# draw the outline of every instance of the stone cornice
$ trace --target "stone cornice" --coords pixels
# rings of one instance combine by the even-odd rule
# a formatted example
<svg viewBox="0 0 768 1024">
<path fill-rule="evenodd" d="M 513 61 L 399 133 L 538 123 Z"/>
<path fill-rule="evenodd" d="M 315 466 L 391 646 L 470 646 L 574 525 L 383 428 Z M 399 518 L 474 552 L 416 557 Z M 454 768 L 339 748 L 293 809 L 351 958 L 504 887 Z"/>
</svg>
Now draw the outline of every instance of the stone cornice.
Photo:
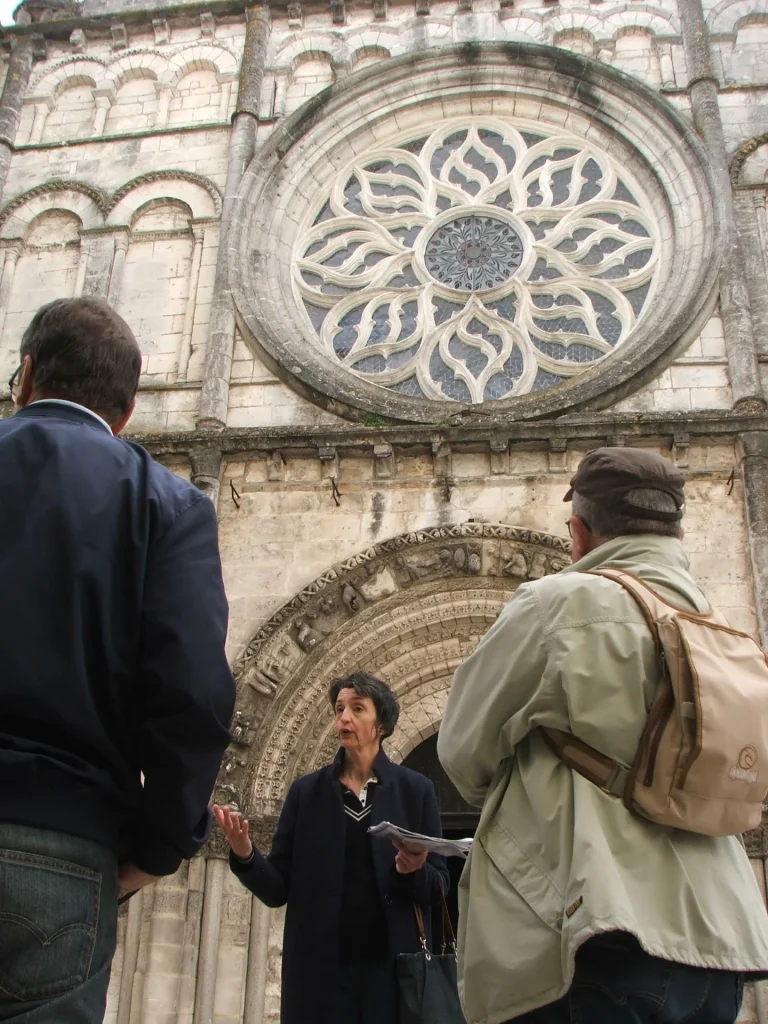
<svg viewBox="0 0 768 1024">
<path fill-rule="evenodd" d="M 164 6 L 101 12 L 79 17 L 64 17 L 23 25 L 2 26 L 0 39 L 7 40 L 14 37 L 42 36 L 49 39 L 68 39 L 74 29 L 91 30 L 109 35 L 111 26 L 117 21 L 127 26 L 146 26 L 151 27 L 153 20 L 163 17 L 176 21 L 191 20 L 197 21 L 201 14 L 209 13 L 220 19 L 244 14 L 248 8 L 260 5 L 247 3 L 242 0 L 211 0 L 203 5 L 191 3 L 171 4 Z M 287 12 L 289 0 L 266 0 L 264 5 L 275 11 Z M 330 12 L 330 5 L 318 2 L 317 9 Z"/>
<path fill-rule="evenodd" d="M 131 434 L 131 439 L 140 443 L 157 457 L 185 455 L 194 450 L 217 450 L 230 457 L 257 451 L 267 452 L 279 449 L 312 452 L 321 447 L 333 447 L 341 454 L 373 454 L 373 445 L 389 444 L 400 447 L 423 446 L 426 450 L 436 441 L 480 450 L 499 440 L 530 445 L 544 449 L 552 442 L 578 442 L 619 443 L 661 438 L 673 439 L 686 435 L 691 439 L 717 438 L 721 443 L 746 431 L 768 431 L 768 414 L 730 411 L 721 413 L 706 412 L 690 414 L 618 414 L 576 415 L 530 422 L 489 421 L 485 427 L 465 427 L 457 423 L 434 427 L 400 424 L 362 426 L 354 424 L 334 426 L 227 429 L 223 431 L 195 431 L 161 434 Z"/>
</svg>

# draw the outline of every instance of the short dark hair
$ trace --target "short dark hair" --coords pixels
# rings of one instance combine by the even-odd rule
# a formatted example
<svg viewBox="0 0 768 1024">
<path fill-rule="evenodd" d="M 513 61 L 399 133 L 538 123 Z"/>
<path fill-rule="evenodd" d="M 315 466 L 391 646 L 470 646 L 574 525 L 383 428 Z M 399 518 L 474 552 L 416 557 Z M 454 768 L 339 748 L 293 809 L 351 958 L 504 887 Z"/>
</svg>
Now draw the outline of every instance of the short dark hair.
<svg viewBox="0 0 768 1024">
<path fill-rule="evenodd" d="M 103 300 L 91 297 L 55 300 L 39 309 L 24 333 L 20 349 L 21 358 L 29 356 L 32 363 L 32 379 L 35 392 L 42 397 L 58 398 L 78 403 L 100 414 L 109 422 L 117 420 L 127 412 L 137 391 L 141 366 L 141 352 L 129 325 Z"/>
<path fill-rule="evenodd" d="M 682 539 L 682 526 L 679 520 L 673 521 L 648 518 L 634 518 L 605 507 L 574 490 L 572 508 L 573 514 L 581 519 L 595 535 L 611 539 L 622 536 L 653 533 L 659 535 Z M 674 497 L 661 490 L 649 488 L 639 488 L 628 492 L 626 498 L 631 503 L 650 512 L 657 511 L 664 513 L 674 512 L 677 508 Z"/>
<path fill-rule="evenodd" d="M 334 709 L 340 691 L 348 688 L 353 689 L 360 697 L 369 697 L 373 702 L 377 716 L 377 725 L 382 731 L 382 738 L 385 739 L 392 735 L 399 719 L 400 709 L 399 702 L 393 689 L 385 682 L 365 672 L 360 671 L 341 678 L 335 679 L 331 684 L 329 690 L 329 700 Z"/>
</svg>

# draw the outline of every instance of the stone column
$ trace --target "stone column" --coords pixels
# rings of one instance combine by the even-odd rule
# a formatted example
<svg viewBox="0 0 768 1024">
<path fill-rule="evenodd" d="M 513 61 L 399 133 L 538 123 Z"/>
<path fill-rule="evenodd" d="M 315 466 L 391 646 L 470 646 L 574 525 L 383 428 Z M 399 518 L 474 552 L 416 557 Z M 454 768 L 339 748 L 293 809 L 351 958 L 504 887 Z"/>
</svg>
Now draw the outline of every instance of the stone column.
<svg viewBox="0 0 768 1024">
<path fill-rule="evenodd" d="M 760 354 L 768 355 L 768 278 L 760 229 L 760 215 L 765 216 L 765 194 L 761 191 L 741 189 L 735 191 L 735 206 L 739 235 L 745 260 L 746 274 L 749 291 L 751 315 L 756 351 Z"/>
<path fill-rule="evenodd" d="M 54 109 L 54 102 L 52 97 L 45 97 L 35 102 L 35 109 L 34 118 L 28 141 L 30 144 L 41 142 L 43 134 L 49 113 Z"/>
<path fill-rule="evenodd" d="M 123 963 L 120 981 L 118 1001 L 117 1024 L 131 1024 L 131 1011 L 134 981 L 134 976 L 138 962 L 142 922 L 143 903 L 144 891 L 140 890 L 128 903 L 128 916 L 123 957 Z"/>
<path fill-rule="evenodd" d="M 78 297 L 82 296 L 85 283 L 90 254 L 90 241 L 84 238 L 80 238 L 78 267 L 76 281 L 74 289 L 74 297 Z"/>
<path fill-rule="evenodd" d="M 115 236 L 114 243 L 114 252 L 111 269 L 108 293 L 108 301 L 111 306 L 116 307 L 120 294 L 125 261 L 129 242 L 128 234 L 125 232 Z"/>
<path fill-rule="evenodd" d="M 668 46 L 663 46 L 659 48 L 659 61 L 662 85 L 663 88 L 673 88 L 676 83 L 672 55 Z"/>
<path fill-rule="evenodd" d="M 232 86 L 232 80 L 226 79 L 221 82 L 221 89 L 219 111 L 219 119 L 223 121 L 228 120 L 229 107 L 231 98 Z"/>
<path fill-rule="evenodd" d="M 101 136 L 104 132 L 107 118 L 115 97 L 114 91 L 110 89 L 103 89 L 99 90 L 94 90 L 95 110 L 94 120 L 92 134 L 96 137 Z"/>
<path fill-rule="evenodd" d="M 720 213 L 725 233 L 723 266 L 720 278 L 720 305 L 724 328 L 730 380 L 735 406 L 764 408 L 765 402 L 763 398 L 751 318 L 745 264 L 737 226 L 733 192 L 731 186 L 726 146 L 718 100 L 719 85 L 712 61 L 708 35 L 701 0 L 679 0 L 678 7 L 681 19 L 689 82 L 688 87 L 694 123 L 708 151 L 714 174 Z"/>
<path fill-rule="evenodd" d="M 114 241 L 112 236 L 104 233 L 102 228 L 89 231 L 81 230 L 81 245 L 87 248 L 88 258 L 84 271 L 82 290 L 79 294 L 107 299 L 114 255 Z"/>
<path fill-rule="evenodd" d="M 740 438 L 743 450 L 742 464 L 747 523 L 758 624 L 762 645 L 768 648 L 768 432 L 755 431 L 742 434 Z"/>
<path fill-rule="evenodd" d="M 17 262 L 22 250 L 23 242 L 5 249 L 5 257 L 2 266 L 2 274 L 0 278 L 0 338 L 2 335 Z"/>
<path fill-rule="evenodd" d="M 275 82 L 273 113 L 274 118 L 279 118 L 283 116 L 285 112 L 288 81 L 288 73 L 277 75 Z"/>
<path fill-rule="evenodd" d="M 192 225 L 194 243 L 189 275 L 188 290 L 177 374 L 177 380 L 185 380 L 191 353 L 191 344 L 196 306 L 202 253 L 204 240 L 204 229 L 202 225 Z"/>
<path fill-rule="evenodd" d="M 268 6 L 248 8 L 245 46 L 240 74 L 238 96 L 229 144 L 227 177 L 221 219 L 219 245 L 210 322 L 210 330 L 198 420 L 198 426 L 220 428 L 226 425 L 235 330 L 235 316 L 229 276 L 230 261 L 235 257 L 230 250 L 229 228 L 232 209 L 245 169 L 254 152 L 259 102 L 269 35 L 270 19 Z"/>
<path fill-rule="evenodd" d="M 191 478 L 194 485 L 205 494 L 217 505 L 220 488 L 220 480 L 223 455 L 221 451 L 204 448 L 198 448 L 190 450 L 190 459 L 192 471 Z"/>
<path fill-rule="evenodd" d="M 4 189 L 9 169 L 25 94 L 27 90 L 34 60 L 32 39 L 28 38 L 18 38 L 14 42 L 9 59 L 7 73 L 0 100 L 0 196 Z"/>
<path fill-rule="evenodd" d="M 262 1024 L 266 991 L 270 918 L 270 909 L 254 897 L 252 903 L 249 939 L 243 1024 Z"/>
<path fill-rule="evenodd" d="M 226 860 L 210 857 L 207 861 L 198 967 L 193 1024 L 212 1024 L 213 1020 L 219 945 L 225 879 L 229 868 Z"/>
<path fill-rule="evenodd" d="M 158 110 L 155 123 L 155 127 L 163 127 L 167 126 L 169 115 L 169 110 L 173 92 L 172 86 L 167 83 L 155 82 L 156 95 L 158 96 Z"/>
</svg>

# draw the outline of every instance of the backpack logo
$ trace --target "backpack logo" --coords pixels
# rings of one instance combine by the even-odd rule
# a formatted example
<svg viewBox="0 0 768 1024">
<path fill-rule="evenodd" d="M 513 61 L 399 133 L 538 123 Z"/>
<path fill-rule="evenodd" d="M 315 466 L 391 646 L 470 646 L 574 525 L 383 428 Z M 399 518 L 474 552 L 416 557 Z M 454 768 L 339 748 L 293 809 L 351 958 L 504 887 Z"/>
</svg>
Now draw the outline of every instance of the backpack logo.
<svg viewBox="0 0 768 1024">
<path fill-rule="evenodd" d="M 756 749 L 750 745 L 746 745 L 740 752 L 738 758 L 738 765 L 731 768 L 729 772 L 729 776 L 732 780 L 739 781 L 743 781 L 752 784 L 756 783 L 758 779 L 758 773 L 754 766 L 756 765 L 758 758 Z"/>
</svg>

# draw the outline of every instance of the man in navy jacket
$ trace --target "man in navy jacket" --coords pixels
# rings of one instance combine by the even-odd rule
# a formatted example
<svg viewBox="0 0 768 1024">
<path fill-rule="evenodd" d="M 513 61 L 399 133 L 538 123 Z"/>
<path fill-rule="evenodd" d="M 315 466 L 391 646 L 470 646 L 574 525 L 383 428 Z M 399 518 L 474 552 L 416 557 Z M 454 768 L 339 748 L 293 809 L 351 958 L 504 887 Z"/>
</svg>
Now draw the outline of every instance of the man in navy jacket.
<svg viewBox="0 0 768 1024">
<path fill-rule="evenodd" d="M 9 383 L 18 412 L 0 423 L 0 1020 L 89 1024 L 102 1020 L 115 941 L 117 898 L 173 871 L 204 844 L 212 827 L 208 802 L 228 736 L 235 689 L 224 651 L 228 611 L 222 580 L 214 505 L 200 491 L 154 462 L 144 448 L 117 438 L 133 412 L 142 360 L 130 328 L 105 302 L 86 298 L 55 301 L 36 313 L 21 343 L 21 364 Z"/>
</svg>

